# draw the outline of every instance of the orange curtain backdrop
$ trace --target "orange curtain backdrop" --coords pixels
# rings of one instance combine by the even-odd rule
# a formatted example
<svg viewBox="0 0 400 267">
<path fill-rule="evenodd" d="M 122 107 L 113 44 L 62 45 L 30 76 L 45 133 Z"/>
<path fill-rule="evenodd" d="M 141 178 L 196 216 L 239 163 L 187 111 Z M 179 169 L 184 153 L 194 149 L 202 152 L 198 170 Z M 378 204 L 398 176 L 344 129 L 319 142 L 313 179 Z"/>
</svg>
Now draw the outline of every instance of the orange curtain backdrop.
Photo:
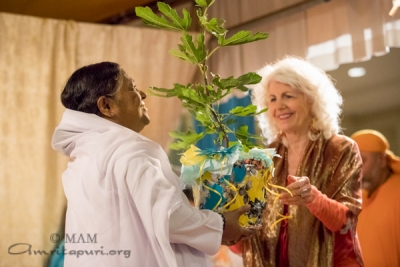
<svg viewBox="0 0 400 267">
<path fill-rule="evenodd" d="M 168 50 L 176 47 L 180 37 L 179 33 L 121 26 L 108 26 L 0 13 L 0 100 L 4 111 L 0 116 L 1 131 L 0 138 L 1 155 L 0 168 L 0 267 L 17 266 L 45 266 L 48 256 L 31 254 L 12 255 L 7 252 L 13 244 L 24 243 L 31 245 L 31 252 L 38 249 L 48 252 L 55 247 L 50 239 L 52 233 L 62 233 L 60 228 L 66 202 L 62 188 L 61 175 L 65 168 L 68 159 L 54 152 L 50 145 L 52 135 L 61 118 L 64 109 L 60 103 L 59 96 L 68 77 L 78 68 L 84 65 L 108 60 L 119 62 L 135 80 L 139 88 L 146 90 L 150 86 L 172 88 L 174 82 L 189 83 L 196 72 L 194 67 L 169 55 Z M 166 99 L 150 96 L 146 102 L 152 121 L 143 134 L 159 143 L 166 149 L 170 138 L 167 132 L 173 130 L 178 125 L 181 108 L 180 102 L 175 99 Z M 18 245 L 10 250 L 15 253 L 27 250 L 29 245 Z"/>
</svg>

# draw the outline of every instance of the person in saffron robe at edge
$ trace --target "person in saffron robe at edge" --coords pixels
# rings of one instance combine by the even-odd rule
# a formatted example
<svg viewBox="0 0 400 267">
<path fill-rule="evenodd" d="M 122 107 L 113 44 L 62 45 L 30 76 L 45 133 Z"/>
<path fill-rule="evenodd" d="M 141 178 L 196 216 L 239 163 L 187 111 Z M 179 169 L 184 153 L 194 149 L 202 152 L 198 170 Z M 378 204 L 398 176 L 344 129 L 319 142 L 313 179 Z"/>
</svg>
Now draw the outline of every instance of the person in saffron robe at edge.
<svg viewBox="0 0 400 267">
<path fill-rule="evenodd" d="M 389 149 L 389 143 L 385 137 L 378 131 L 366 129 L 355 132 L 351 137 L 358 144 L 363 162 L 363 182 L 362 180 L 363 194 L 362 211 L 359 216 L 359 222 L 357 228 L 357 232 L 359 236 L 365 267 L 385 267 L 400 266 L 400 198 L 399 194 L 400 190 L 400 158 L 396 156 Z"/>
<path fill-rule="evenodd" d="M 271 183 L 288 188 L 292 194 L 282 191 L 279 202 L 273 203 L 275 195 L 269 194 L 263 217 L 262 226 L 255 236 L 233 247 L 234 250 L 241 249 L 245 266 L 259 267 L 264 266 L 297 266 L 301 267 L 310 266 L 363 266 L 362 258 L 356 231 L 357 219 L 361 209 L 361 175 L 362 162 L 358 148 L 354 141 L 340 134 L 339 115 L 341 111 L 342 98 L 326 73 L 303 59 L 289 56 L 273 64 L 267 65 L 258 72 L 262 77 L 262 81 L 253 88 L 253 102 L 261 108 L 268 107 L 268 111 L 258 117 L 260 128 L 269 146 L 276 149 L 281 158 L 274 157 L 275 171 Z M 270 228 L 279 217 L 276 212 L 293 217 L 277 224 Z"/>
<path fill-rule="evenodd" d="M 167 156 L 159 145 L 138 133 L 151 121 L 144 103 L 146 94 L 135 87 L 135 83 L 118 64 L 110 62 L 102 62 L 80 68 L 71 75 L 61 95 L 62 104 L 67 108 L 53 136 L 52 147 L 72 159 L 62 177 L 64 189 L 68 202 L 66 218 L 66 234 L 86 237 L 90 235 L 93 242 L 73 242 L 66 240 L 65 267 L 94 266 L 139 266 L 143 267 L 168 266 L 211 266 L 206 254 L 216 254 L 221 243 L 241 239 L 255 232 L 239 226 L 238 217 L 250 208 L 245 206 L 234 211 L 221 214 L 192 207 L 182 191 L 184 186 L 171 169 Z"/>
</svg>

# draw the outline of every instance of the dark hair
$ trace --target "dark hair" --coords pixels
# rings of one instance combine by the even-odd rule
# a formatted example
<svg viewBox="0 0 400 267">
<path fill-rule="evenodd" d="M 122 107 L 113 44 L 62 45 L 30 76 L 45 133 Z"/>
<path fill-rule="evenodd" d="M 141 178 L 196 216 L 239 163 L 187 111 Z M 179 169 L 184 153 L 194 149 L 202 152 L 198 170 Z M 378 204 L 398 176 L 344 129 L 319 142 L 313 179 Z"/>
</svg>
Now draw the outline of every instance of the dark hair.
<svg viewBox="0 0 400 267">
<path fill-rule="evenodd" d="M 112 95 L 117 89 L 117 84 L 120 73 L 120 67 L 117 63 L 109 62 L 102 62 L 82 67 L 75 71 L 68 80 L 61 95 L 61 102 L 66 108 L 87 113 L 101 115 L 99 108 L 98 110 L 97 102 L 98 98 L 102 96 Z"/>
</svg>

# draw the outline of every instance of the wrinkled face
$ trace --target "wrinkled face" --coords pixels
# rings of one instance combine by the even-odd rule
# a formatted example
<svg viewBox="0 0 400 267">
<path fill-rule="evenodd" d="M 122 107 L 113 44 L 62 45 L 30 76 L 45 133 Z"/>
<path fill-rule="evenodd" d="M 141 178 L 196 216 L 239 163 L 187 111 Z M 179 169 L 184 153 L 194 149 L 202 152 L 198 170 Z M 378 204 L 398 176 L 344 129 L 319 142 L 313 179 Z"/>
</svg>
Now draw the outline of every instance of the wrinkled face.
<svg viewBox="0 0 400 267">
<path fill-rule="evenodd" d="M 268 101 L 267 105 L 271 116 L 275 124 L 282 133 L 289 134 L 295 134 L 299 135 L 303 134 L 307 134 L 312 120 L 311 111 L 311 104 L 307 104 L 306 96 L 301 92 L 295 90 L 289 85 L 274 81 L 269 83 L 268 92 Z"/>
<path fill-rule="evenodd" d="M 371 194 L 382 184 L 381 169 L 380 169 L 382 157 L 379 153 L 363 151 L 360 151 L 361 157 L 363 162 L 362 169 L 363 173 L 362 182 L 362 187 L 366 190 Z"/>
<path fill-rule="evenodd" d="M 120 87 L 117 91 L 114 96 L 117 104 L 117 109 L 115 112 L 115 118 L 117 123 L 139 133 L 144 127 L 150 123 L 150 119 L 143 100 L 147 97 L 145 93 L 136 88 L 134 81 L 125 73 L 125 71 L 121 70 L 121 76 Z"/>
</svg>

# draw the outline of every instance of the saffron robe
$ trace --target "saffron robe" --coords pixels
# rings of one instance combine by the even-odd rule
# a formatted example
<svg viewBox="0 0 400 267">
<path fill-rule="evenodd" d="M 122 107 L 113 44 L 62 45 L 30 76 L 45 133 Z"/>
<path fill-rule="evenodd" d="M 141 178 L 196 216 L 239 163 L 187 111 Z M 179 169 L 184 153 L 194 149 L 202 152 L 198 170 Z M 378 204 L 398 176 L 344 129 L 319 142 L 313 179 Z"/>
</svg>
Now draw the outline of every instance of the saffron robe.
<svg viewBox="0 0 400 267">
<path fill-rule="evenodd" d="M 194 209 L 182 193 L 183 185 L 171 169 L 167 156 L 159 145 L 134 131 L 95 115 L 67 109 L 53 136 L 52 147 L 72 159 L 62 177 L 64 189 L 68 202 L 66 221 L 66 234 L 85 237 L 89 235 L 92 240 L 84 243 L 80 240 L 65 242 L 65 267 L 136 266 L 144 267 L 167 266 L 208 266 L 209 260 L 205 254 L 216 254 L 221 244 L 223 222 L 219 214 L 210 211 Z"/>
<path fill-rule="evenodd" d="M 303 154 L 297 170 L 296 176 L 306 176 L 310 179 L 310 183 L 328 197 L 346 205 L 352 213 L 351 226 L 351 234 L 357 261 L 362 265 L 361 253 L 356 235 L 357 217 L 361 209 L 361 169 L 362 163 L 358 148 L 354 141 L 344 136 L 335 135 L 326 141 L 322 135 L 315 141 L 310 141 Z M 290 205 L 288 211 L 293 218 L 288 220 L 288 255 L 290 267 L 313 267 L 322 266 L 326 267 L 333 266 L 335 234 L 329 230 L 303 205 Z M 259 267 L 264 266 L 276 266 L 276 252 L 281 222 L 270 229 L 270 227 L 279 217 L 276 212 L 282 214 L 284 206 L 280 201 L 273 203 L 274 195 L 268 194 L 267 203 L 263 216 L 262 228 L 258 232 L 256 236 L 243 243 L 243 258 L 245 266 Z M 283 158 L 274 157 L 275 174 L 270 183 L 285 187 L 288 173 L 287 148 L 279 140 L 269 146 L 276 148 L 277 153 Z"/>
<path fill-rule="evenodd" d="M 363 190 L 363 199 L 362 210 L 359 216 L 359 220 L 357 228 L 364 261 L 366 267 L 385 267 L 400 266 L 400 174 L 392 174 L 385 183 L 380 186 L 369 198 L 367 192 Z"/>
</svg>

